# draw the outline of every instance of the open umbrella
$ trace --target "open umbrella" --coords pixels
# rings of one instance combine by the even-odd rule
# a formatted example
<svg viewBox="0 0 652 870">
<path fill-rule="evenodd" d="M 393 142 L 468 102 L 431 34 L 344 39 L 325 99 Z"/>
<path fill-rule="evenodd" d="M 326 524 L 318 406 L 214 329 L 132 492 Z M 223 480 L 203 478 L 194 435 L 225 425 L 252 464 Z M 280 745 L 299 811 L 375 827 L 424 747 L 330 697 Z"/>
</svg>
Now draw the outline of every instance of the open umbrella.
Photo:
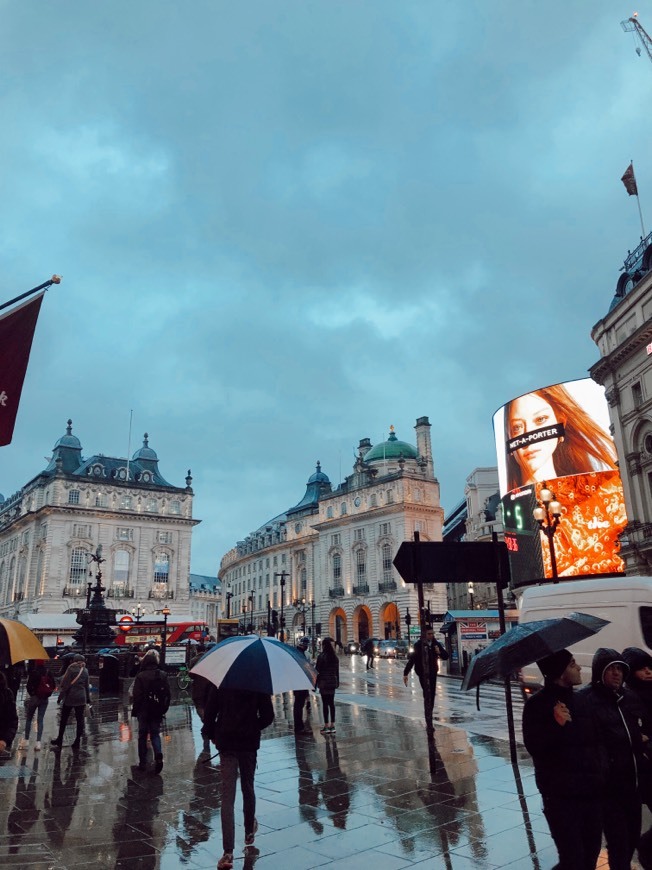
<svg viewBox="0 0 652 870">
<path fill-rule="evenodd" d="M 515 626 L 493 642 L 473 658 L 462 683 L 462 690 L 468 690 L 477 686 L 483 681 L 495 678 L 507 679 L 513 673 L 523 667 L 561 650 L 601 630 L 609 621 L 588 614 L 573 612 L 564 617 L 522 623 Z"/>
<path fill-rule="evenodd" d="M 251 636 L 228 637 L 205 654 L 192 669 L 191 673 L 204 677 L 219 687 L 273 694 L 294 690 L 313 688 L 316 682 L 316 671 L 300 652 L 274 638 Z"/>
<path fill-rule="evenodd" d="M 0 663 L 5 666 L 26 660 L 48 660 L 48 654 L 40 642 L 29 628 L 15 620 L 0 618 Z"/>
</svg>

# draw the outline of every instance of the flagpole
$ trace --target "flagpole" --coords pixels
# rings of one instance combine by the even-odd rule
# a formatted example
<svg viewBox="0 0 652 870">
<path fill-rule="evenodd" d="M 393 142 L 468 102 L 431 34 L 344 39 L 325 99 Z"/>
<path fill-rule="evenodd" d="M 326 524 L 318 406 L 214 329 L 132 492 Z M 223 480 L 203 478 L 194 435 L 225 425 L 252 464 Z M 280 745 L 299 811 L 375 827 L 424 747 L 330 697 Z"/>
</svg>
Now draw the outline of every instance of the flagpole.
<svg viewBox="0 0 652 870">
<path fill-rule="evenodd" d="M 635 190 L 635 194 L 638 208 L 642 234 L 641 239 L 645 238 L 646 234 L 644 224 L 637 184 L 635 180 L 635 173 L 633 165 L 633 159 L 631 159 L 630 164 L 632 171 L 632 177 L 634 180 Z"/>
<path fill-rule="evenodd" d="M 36 287 L 12 299 L 5 303 L 0 305 L 0 311 L 27 297 L 49 287 L 54 284 L 60 284 L 62 279 L 60 275 L 53 275 L 51 279 Z"/>
</svg>

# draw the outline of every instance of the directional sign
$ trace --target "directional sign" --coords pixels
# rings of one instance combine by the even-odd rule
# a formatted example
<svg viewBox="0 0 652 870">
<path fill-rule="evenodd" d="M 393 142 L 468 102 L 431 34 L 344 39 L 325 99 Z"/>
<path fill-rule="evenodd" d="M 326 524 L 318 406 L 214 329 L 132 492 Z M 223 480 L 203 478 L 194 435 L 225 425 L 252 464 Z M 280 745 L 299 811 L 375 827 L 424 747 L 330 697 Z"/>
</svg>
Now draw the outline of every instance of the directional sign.
<svg viewBox="0 0 652 870">
<path fill-rule="evenodd" d="M 505 589 L 509 584 L 509 568 L 506 543 L 502 542 L 411 542 L 407 541 L 402 543 L 394 559 L 393 564 L 405 582 L 442 583 L 467 583 L 468 581 L 498 583 Z"/>
<path fill-rule="evenodd" d="M 132 627 L 134 621 L 132 616 L 125 614 L 120 618 L 119 623 L 119 629 L 125 632 L 129 631 Z"/>
</svg>

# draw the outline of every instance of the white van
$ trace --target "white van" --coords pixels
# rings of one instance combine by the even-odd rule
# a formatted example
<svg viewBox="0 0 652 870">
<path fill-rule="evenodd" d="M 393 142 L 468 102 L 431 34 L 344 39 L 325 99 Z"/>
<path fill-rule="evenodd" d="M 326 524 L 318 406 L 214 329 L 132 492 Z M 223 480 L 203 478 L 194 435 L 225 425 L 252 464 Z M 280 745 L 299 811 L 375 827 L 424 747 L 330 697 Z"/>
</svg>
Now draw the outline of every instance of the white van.
<svg viewBox="0 0 652 870">
<path fill-rule="evenodd" d="M 587 684 L 591 678 L 591 664 L 594 652 L 600 647 L 613 648 L 620 652 L 625 648 L 631 646 L 644 649 L 652 656 L 652 577 L 618 577 L 614 578 L 565 581 L 526 588 L 521 598 L 519 608 L 519 622 L 527 622 L 563 616 L 574 611 L 590 614 L 610 621 L 601 631 L 569 647 L 576 660 L 582 667 L 582 683 Z M 521 676 L 524 694 L 530 694 L 542 685 L 542 676 L 536 664 L 522 669 Z"/>
</svg>

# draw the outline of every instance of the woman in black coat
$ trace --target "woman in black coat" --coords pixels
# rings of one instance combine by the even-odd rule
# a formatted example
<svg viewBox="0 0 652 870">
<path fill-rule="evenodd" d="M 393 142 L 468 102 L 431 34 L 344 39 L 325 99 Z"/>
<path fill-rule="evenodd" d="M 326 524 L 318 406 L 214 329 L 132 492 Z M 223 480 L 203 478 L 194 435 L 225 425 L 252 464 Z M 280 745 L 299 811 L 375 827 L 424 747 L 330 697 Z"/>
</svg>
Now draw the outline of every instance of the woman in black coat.
<svg viewBox="0 0 652 870">
<path fill-rule="evenodd" d="M 322 650 L 317 659 L 316 668 L 318 674 L 317 687 L 321 693 L 324 719 L 324 727 L 320 730 L 322 734 L 335 733 L 335 705 L 334 701 L 335 691 L 339 686 L 339 660 L 334 648 L 332 638 L 324 638 L 322 642 Z"/>
<path fill-rule="evenodd" d="M 18 717 L 14 694 L 9 688 L 5 674 L 0 671 L 0 754 L 8 752 L 15 737 L 18 726 Z"/>
</svg>

